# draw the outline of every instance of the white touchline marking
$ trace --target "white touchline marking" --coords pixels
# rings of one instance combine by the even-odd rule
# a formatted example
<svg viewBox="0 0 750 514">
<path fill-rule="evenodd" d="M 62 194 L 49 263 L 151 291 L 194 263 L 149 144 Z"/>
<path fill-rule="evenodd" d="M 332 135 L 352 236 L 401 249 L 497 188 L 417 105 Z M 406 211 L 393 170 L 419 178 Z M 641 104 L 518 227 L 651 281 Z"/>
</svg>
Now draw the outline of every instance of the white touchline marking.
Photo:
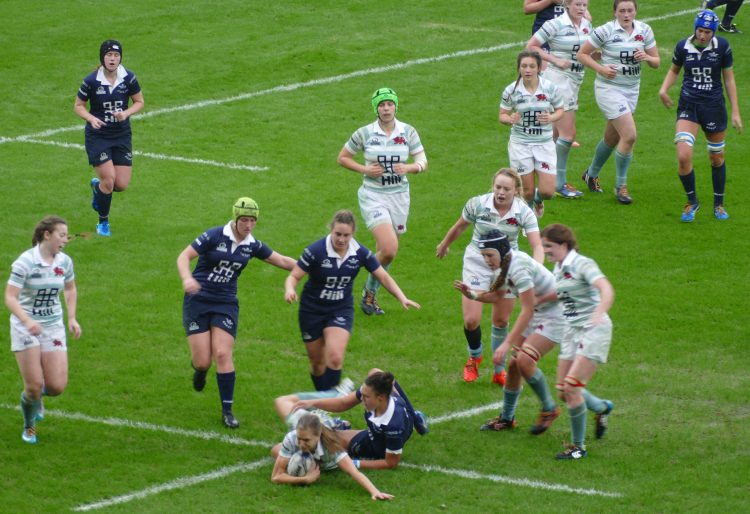
<svg viewBox="0 0 750 514">
<path fill-rule="evenodd" d="M 120 427 L 136 428 L 140 429 L 167 433 L 206 440 L 215 440 L 229 444 L 270 448 L 276 443 L 256 440 L 250 440 L 214 432 L 198 430 L 191 430 L 150 423 L 111 417 L 107 418 L 102 418 L 90 416 L 85 414 L 54 409 L 46 409 L 44 414 L 62 418 Z M 20 406 L 16 405 L 0 404 L 1 407 L 20 411 Z"/>
<path fill-rule="evenodd" d="M 418 465 L 406 463 L 401 463 L 398 465 L 411 469 L 417 469 L 426 472 L 434 472 L 476 480 L 487 480 L 514 485 L 546 490 L 593 496 L 602 496 L 606 497 L 619 498 L 624 496 L 622 493 L 603 491 L 595 489 L 572 487 L 564 484 L 552 483 L 535 480 L 523 479 L 491 474 L 485 474 L 464 470 L 445 468 L 439 466 L 427 465 Z"/>
<path fill-rule="evenodd" d="M 253 171 L 266 171 L 270 168 L 263 166 L 256 166 L 222 162 L 218 161 L 161 154 L 134 150 L 133 155 L 161 160 L 165 160 L 181 162 L 233 169 Z M 25 138 L 14 142 L 18 142 L 40 144 L 81 150 L 85 150 L 85 146 L 77 143 L 69 143 L 54 141 Z"/>
<path fill-rule="evenodd" d="M 435 417 L 427 417 L 429 425 L 438 424 L 447 421 L 462 418 L 470 417 L 489 410 L 498 410 L 502 408 L 503 402 L 501 401 L 469 409 Z"/>
<path fill-rule="evenodd" d="M 198 475 L 178 478 L 172 481 L 150 487 L 135 492 L 122 495 L 87 504 L 83 504 L 73 508 L 71 510 L 80 512 L 93 510 L 129 502 L 135 500 L 142 499 L 163 492 L 188 487 L 199 483 L 224 477 L 239 472 L 244 472 L 253 471 L 273 461 L 269 456 L 253 462 L 246 462 L 220 468 L 214 471 Z"/>
<path fill-rule="evenodd" d="M 434 63 L 450 59 L 494 52 L 520 46 L 525 46 L 528 40 L 521 41 L 494 46 L 454 52 L 433 57 L 421 58 L 394 64 L 370 68 L 339 75 L 324 78 L 284 85 L 253 92 L 249 92 L 225 98 L 202 101 L 173 107 L 158 109 L 133 116 L 133 119 L 146 118 L 174 112 L 190 110 L 244 100 L 279 92 L 293 91 L 304 88 L 340 82 L 352 78 L 402 69 L 418 65 Z M 83 129 L 83 124 L 46 130 L 37 133 L 12 137 L 0 137 L 0 144 L 15 141 L 20 141 L 53 135 L 58 133 Z M 688 9 L 649 18 L 645 18 L 638 20 L 647 23 L 666 19 L 696 12 L 696 9 Z"/>
</svg>

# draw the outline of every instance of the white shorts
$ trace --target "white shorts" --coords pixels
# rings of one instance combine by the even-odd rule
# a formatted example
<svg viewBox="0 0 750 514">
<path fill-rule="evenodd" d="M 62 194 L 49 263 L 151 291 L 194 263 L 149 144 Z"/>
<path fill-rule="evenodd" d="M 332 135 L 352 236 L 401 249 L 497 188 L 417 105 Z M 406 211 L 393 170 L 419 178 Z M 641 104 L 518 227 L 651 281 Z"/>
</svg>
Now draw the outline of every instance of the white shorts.
<svg viewBox="0 0 750 514">
<path fill-rule="evenodd" d="M 563 101 L 563 107 L 564 111 L 578 111 L 578 97 L 580 88 L 580 84 L 572 79 L 568 76 L 552 68 L 547 68 L 543 74 L 544 78 L 555 84 Z"/>
<path fill-rule="evenodd" d="M 612 339 L 612 323 L 610 317 L 605 317 L 601 324 L 594 326 L 590 325 L 582 327 L 574 326 L 567 326 L 563 335 L 560 351 L 559 359 L 569 360 L 573 360 L 577 355 L 581 355 L 591 360 L 602 364 L 606 363 Z"/>
<path fill-rule="evenodd" d="M 628 113 L 634 114 L 637 106 L 639 93 L 639 88 L 630 89 L 616 88 L 609 86 L 601 86 L 595 82 L 595 95 L 596 101 L 601 111 L 608 120 L 616 119 Z"/>
<path fill-rule="evenodd" d="M 523 333 L 524 339 L 534 333 L 541 335 L 554 343 L 558 344 L 563 340 L 566 324 L 562 316 L 562 308 L 558 303 L 553 308 L 549 308 L 542 312 L 535 312 L 527 328 Z"/>
<path fill-rule="evenodd" d="M 23 351 L 33 347 L 41 346 L 41 352 L 67 351 L 66 336 L 65 328 L 62 322 L 49 326 L 42 326 L 42 333 L 37 336 L 31 335 L 23 324 L 11 321 L 11 351 L 16 352 Z"/>
<path fill-rule="evenodd" d="M 390 223 L 398 235 L 405 234 L 410 205 L 410 195 L 408 191 L 397 193 L 381 193 L 361 185 L 358 191 L 358 197 L 361 214 L 365 222 L 367 228 L 371 230 L 376 226 L 386 223 Z"/>
<path fill-rule="evenodd" d="M 496 273 L 487 266 L 480 252 L 470 245 L 466 249 L 464 255 L 463 264 L 462 281 L 472 289 L 483 291 L 489 291 L 492 284 Z M 505 298 L 515 299 L 515 296 L 507 288 L 505 294 Z"/>
<path fill-rule="evenodd" d="M 511 167 L 516 169 L 521 176 L 526 175 L 536 171 L 543 173 L 555 175 L 557 170 L 556 166 L 557 158 L 555 144 L 551 139 L 549 142 L 538 144 L 527 144 L 509 141 L 508 146 L 508 152 Z"/>
</svg>

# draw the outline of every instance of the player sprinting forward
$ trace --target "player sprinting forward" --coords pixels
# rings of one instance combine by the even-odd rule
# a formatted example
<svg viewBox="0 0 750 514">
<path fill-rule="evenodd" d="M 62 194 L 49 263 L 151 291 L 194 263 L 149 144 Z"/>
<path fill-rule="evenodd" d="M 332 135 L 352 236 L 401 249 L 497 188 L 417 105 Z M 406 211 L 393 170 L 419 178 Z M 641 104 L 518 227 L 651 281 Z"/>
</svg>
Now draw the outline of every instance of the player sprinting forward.
<svg viewBox="0 0 750 514">
<path fill-rule="evenodd" d="M 524 231 L 536 261 L 543 262 L 543 254 L 537 218 L 523 199 L 523 187 L 518 173 L 510 168 L 502 168 L 492 178 L 492 192 L 471 198 L 467 201 L 459 218 L 436 247 L 436 257 L 442 259 L 447 255 L 451 244 L 470 226 L 474 226 L 472 238 L 464 253 L 462 280 L 474 290 L 489 291 L 492 273 L 481 255 L 478 242 L 489 231 L 498 230 L 507 236 L 512 249 L 518 249 L 519 232 Z M 464 330 L 469 356 L 463 369 L 464 381 L 472 382 L 478 379 L 478 370 L 483 358 L 483 349 L 481 325 L 484 304 L 463 296 L 462 303 Z M 508 292 L 504 298 L 492 303 L 492 320 L 491 341 L 493 356 L 507 336 L 509 318 L 514 306 L 514 295 Z M 493 384 L 504 385 L 505 379 L 504 358 L 497 358 L 492 379 Z"/>
<path fill-rule="evenodd" d="M 140 86 L 134 73 L 121 65 L 123 53 L 121 44 L 115 40 L 105 40 L 100 47 L 100 67 L 85 78 L 80 86 L 74 106 L 74 112 L 87 122 L 85 129 L 85 145 L 89 162 L 94 168 L 97 175 L 90 183 L 93 196 L 91 206 L 99 215 L 99 221 L 96 228 L 99 236 L 111 236 L 109 216 L 113 192 L 123 192 L 128 186 L 132 176 L 132 138 L 129 118 L 143 108 L 144 101 Z M 91 110 L 85 109 L 88 102 Z"/>
<path fill-rule="evenodd" d="M 599 183 L 599 172 L 614 151 L 616 172 L 615 197 L 621 204 L 631 204 L 632 200 L 627 185 L 628 172 L 633 156 L 633 149 L 636 139 L 636 126 L 633 116 L 637 105 L 640 85 L 641 63 L 646 62 L 651 68 L 658 68 L 660 60 L 653 32 L 650 26 L 635 19 L 637 8 L 637 0 L 614 0 L 614 20 L 594 29 L 589 40 L 584 43 L 577 55 L 577 60 L 598 73 L 595 82 L 595 97 L 598 105 L 607 120 L 603 137 L 597 145 L 593 159 L 582 178 L 591 192 L 603 193 Z M 601 62 L 597 62 L 592 55 L 596 52 L 601 52 Z"/>
<path fill-rule="evenodd" d="M 300 280 L 309 275 L 300 297 L 299 322 L 302 339 L 305 345 L 311 368 L 311 378 L 316 390 L 321 391 L 336 388 L 341 380 L 344 357 L 353 326 L 354 314 L 352 291 L 354 281 L 361 268 L 365 268 L 407 309 L 411 307 L 420 308 L 419 304 L 407 298 L 394 280 L 380 264 L 373 253 L 354 239 L 355 225 L 354 215 L 348 209 L 336 212 L 329 226 L 330 234 L 306 247 L 285 282 L 284 300 L 291 303 L 299 299 L 296 288 Z"/>
<path fill-rule="evenodd" d="M 5 303 L 11 313 L 10 320 L 11 349 L 14 353 L 24 384 L 21 400 L 21 409 L 24 421 L 22 440 L 31 444 L 37 443 L 36 422 L 41 419 L 42 395 L 56 396 L 62 394 L 68 382 L 68 366 L 66 332 L 63 322 L 63 309 L 58 295 L 63 292 L 67 309 L 67 327 L 76 339 L 81 336 L 81 329 L 76 319 L 77 299 L 73 261 L 62 251 L 69 239 L 67 223 L 61 217 L 47 216 L 39 222 L 35 228 L 32 239 L 33 247 L 22 254 L 13 262 L 5 293 Z"/>
<path fill-rule="evenodd" d="M 358 469 L 391 469 L 397 467 L 401 459 L 403 448 L 415 429 L 422 436 L 429 432 L 426 418 L 422 412 L 414 409 L 404 391 L 390 372 L 372 368 L 361 387 L 347 395 L 334 398 L 313 398 L 297 401 L 292 410 L 317 408 L 330 412 L 345 412 L 361 402 L 365 409 L 366 430 L 337 430 L 337 435 Z"/>
<path fill-rule="evenodd" d="M 389 269 L 397 254 L 400 236 L 406 232 L 410 203 L 410 187 L 407 175 L 421 173 L 427 170 L 427 159 L 419 136 L 415 128 L 396 119 L 399 98 L 391 88 L 384 87 L 375 90 L 370 101 L 378 120 L 355 131 L 339 153 L 337 161 L 341 166 L 363 175 L 363 182 L 358 192 L 358 196 L 361 213 L 367 227 L 372 233 L 376 242 L 376 257 L 385 270 Z M 381 283 L 370 273 L 363 291 L 360 306 L 365 315 L 380 315 L 385 314 L 376 299 Z M 356 163 L 353 156 L 363 151 L 365 164 Z M 410 158 L 414 160 L 410 163 L 406 163 Z"/>
<path fill-rule="evenodd" d="M 585 442 L 587 408 L 596 412 L 596 438 L 604 437 L 608 424 L 608 416 L 614 407 L 612 401 L 599 399 L 585 390 L 586 385 L 592 378 L 598 366 L 606 362 L 612 338 L 612 322 L 607 313 L 614 301 L 614 288 L 593 260 L 578 253 L 575 235 L 569 227 L 561 224 L 551 224 L 542 230 L 542 242 L 547 259 L 555 264 L 553 271 L 556 281 L 556 292 L 539 299 L 557 300 L 561 303 L 566 324 L 561 345 L 557 375 L 557 387 L 562 393 L 570 414 L 572 444 L 555 457 L 562 460 L 584 458 L 587 453 Z"/>
<path fill-rule="evenodd" d="M 565 13 L 546 22 L 534 34 L 526 46 L 531 51 L 536 51 L 549 65 L 541 76 L 556 85 L 563 102 L 563 113 L 559 120 L 553 124 L 556 155 L 556 192 L 559 197 L 571 199 L 579 198 L 584 194 L 567 182 L 567 168 L 568 156 L 576 135 L 576 112 L 578 108 L 578 93 L 584 77 L 585 67 L 575 58 L 583 42 L 587 40 L 592 30 L 591 22 L 586 17 L 588 0 L 570 0 L 565 7 Z M 546 44 L 549 48 L 549 52 L 543 51 Z"/>
<path fill-rule="evenodd" d="M 539 76 L 542 60 L 538 52 L 523 51 L 517 55 L 517 70 L 519 75 L 515 81 L 507 86 L 503 92 L 499 110 L 499 120 L 501 124 L 511 126 L 511 133 L 508 145 L 508 151 L 511 167 L 516 169 L 522 180 L 526 200 L 534 209 L 537 218 L 542 218 L 544 211 L 543 199 L 550 199 L 555 192 L 556 161 L 555 144 L 552 138 L 552 125 L 563 116 L 563 101 L 555 85 Z M 538 189 L 534 185 L 535 174 L 538 182 Z"/>
<path fill-rule="evenodd" d="M 193 386 L 196 391 L 202 391 L 206 383 L 206 376 L 213 359 L 216 363 L 216 377 L 221 404 L 223 424 L 229 428 L 239 428 L 239 422 L 233 414 L 233 402 L 236 377 L 233 361 L 233 348 L 239 320 L 239 305 L 237 297 L 237 284 L 239 276 L 251 259 L 256 258 L 282 269 L 291 270 L 296 262 L 292 258 L 279 254 L 253 236 L 259 213 L 258 205 L 252 198 L 241 197 L 232 206 L 232 218 L 226 225 L 212 228 L 203 233 L 181 252 L 177 259 L 177 266 L 185 293 L 183 303 L 183 323 L 191 353 L 191 364 L 193 368 Z M 191 274 L 190 262 L 197 258 L 197 263 Z"/>
<path fill-rule="evenodd" d="M 481 426 L 480 430 L 490 430 L 499 431 L 516 427 L 515 414 L 518 399 L 522 390 L 522 377 L 529 385 L 541 401 L 541 411 L 537 420 L 530 430 L 533 435 L 543 434 L 560 414 L 560 409 L 556 404 L 548 386 L 543 371 L 536 366 L 539 360 L 558 345 L 564 328 L 561 306 L 555 301 L 543 303 L 536 307 L 536 297 L 555 292 L 555 278 L 542 264 L 520 251 L 511 249 L 508 239 L 502 232 L 492 230 L 478 241 L 481 254 L 492 273 L 490 291 L 474 291 L 465 283 L 457 281 L 453 284 L 466 298 L 487 303 L 493 303 L 503 299 L 508 289 L 519 299 L 522 308 L 503 345 L 493 356 L 503 359 L 509 348 L 513 348 L 503 393 L 503 406 L 499 415 Z"/>
<path fill-rule="evenodd" d="M 330 471 L 339 468 L 350 476 L 369 493 L 373 500 L 391 500 L 395 496 L 381 491 L 360 471 L 344 449 L 335 431 L 336 427 L 334 420 L 323 411 L 315 410 L 311 412 L 301 409 L 291 412 L 297 400 L 295 395 L 276 398 L 276 409 L 292 430 L 286 434 L 283 441 L 272 448 L 271 453 L 275 460 L 271 478 L 274 483 L 294 485 L 310 485 L 319 479 L 321 471 Z M 299 477 L 287 474 L 287 467 L 292 456 L 299 451 L 308 452 L 313 456 L 315 463 L 305 476 Z"/>
<path fill-rule="evenodd" d="M 703 10 L 696 16 L 693 35 L 680 41 L 676 46 L 671 66 L 666 75 L 659 91 L 660 99 L 668 109 L 674 104 L 667 93 L 677 80 L 681 69 L 685 68 L 677 110 L 676 133 L 675 140 L 678 164 L 678 175 L 688 199 L 681 216 L 682 222 L 692 222 L 700 206 L 696 192 L 696 183 L 693 165 L 693 148 L 698 131 L 702 129 L 707 139 L 714 194 L 714 217 L 719 220 L 726 220 L 729 216 L 724 206 L 726 171 L 724 153 L 727 118 L 722 81 L 725 85 L 731 108 L 731 119 L 733 127 L 741 133 L 743 127 L 739 107 L 736 84 L 733 71 L 733 55 L 729 44 L 725 39 L 714 36 L 719 23 L 718 16 L 710 10 Z"/>
</svg>

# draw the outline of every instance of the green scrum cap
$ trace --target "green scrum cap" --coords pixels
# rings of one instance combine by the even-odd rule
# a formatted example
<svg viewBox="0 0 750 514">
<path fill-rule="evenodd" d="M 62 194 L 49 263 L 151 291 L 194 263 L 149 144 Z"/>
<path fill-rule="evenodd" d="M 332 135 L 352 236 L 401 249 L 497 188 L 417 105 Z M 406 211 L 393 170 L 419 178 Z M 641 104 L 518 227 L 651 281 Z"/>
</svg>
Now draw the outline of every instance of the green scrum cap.
<svg viewBox="0 0 750 514">
<path fill-rule="evenodd" d="M 384 87 L 378 89 L 373 93 L 371 101 L 374 111 L 375 115 L 378 116 L 378 106 L 382 101 L 390 100 L 394 102 L 397 109 L 398 107 L 398 97 L 394 90 L 388 87 Z"/>
<path fill-rule="evenodd" d="M 235 221 L 240 217 L 246 216 L 251 217 L 258 218 L 259 210 L 258 204 L 251 198 L 247 197 L 241 197 L 233 204 L 233 217 Z"/>
</svg>

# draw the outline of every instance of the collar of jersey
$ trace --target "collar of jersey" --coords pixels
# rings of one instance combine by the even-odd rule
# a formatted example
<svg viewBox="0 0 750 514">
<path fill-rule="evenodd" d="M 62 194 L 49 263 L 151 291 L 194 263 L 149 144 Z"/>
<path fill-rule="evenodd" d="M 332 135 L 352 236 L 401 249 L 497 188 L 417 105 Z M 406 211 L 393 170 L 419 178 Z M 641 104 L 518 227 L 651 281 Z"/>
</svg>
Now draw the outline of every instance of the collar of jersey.
<svg viewBox="0 0 750 514">
<path fill-rule="evenodd" d="M 246 238 L 241 241 L 237 241 L 231 227 L 232 222 L 231 220 L 223 227 L 223 235 L 229 237 L 232 242 L 237 246 L 242 245 L 248 245 L 256 241 L 255 240 L 251 233 Z"/>
<path fill-rule="evenodd" d="M 517 210 L 517 206 L 516 201 L 520 199 L 514 197 L 512 205 L 508 211 L 501 219 L 505 219 L 513 217 L 516 217 Z M 484 204 L 485 207 L 490 209 L 496 213 L 500 216 L 499 212 L 497 210 L 494 205 L 494 193 L 490 193 Z"/>
<path fill-rule="evenodd" d="M 695 36 L 693 35 L 687 39 L 686 44 L 686 50 L 693 51 L 697 53 L 701 53 L 706 50 L 715 50 L 718 46 L 718 42 L 715 36 L 714 36 L 709 44 L 702 50 L 698 49 L 693 43 Z"/>
<path fill-rule="evenodd" d="M 96 80 L 100 82 L 100 83 L 113 89 L 123 82 L 127 74 L 126 69 L 121 65 L 119 65 L 116 71 L 117 75 L 116 77 L 115 84 L 111 85 L 104 75 L 104 67 L 100 67 L 97 73 Z"/>
<path fill-rule="evenodd" d="M 567 255 L 564 260 L 560 263 L 556 264 L 555 269 L 560 270 L 563 268 L 570 266 L 573 260 L 578 256 L 578 252 L 575 250 L 571 250 Z"/>
<path fill-rule="evenodd" d="M 633 30 L 628 37 L 632 37 L 638 33 L 639 33 L 638 20 L 633 20 Z M 626 29 L 622 27 L 617 19 L 616 18 L 613 22 L 615 26 L 615 30 L 618 30 L 627 33 Z"/>
<path fill-rule="evenodd" d="M 400 122 L 398 119 L 394 118 L 394 129 L 390 136 L 396 135 L 403 134 L 405 130 L 404 127 L 404 123 Z M 386 135 L 376 119 L 371 126 L 371 132 L 376 134 L 385 136 Z"/>
<path fill-rule="evenodd" d="M 347 259 L 352 256 L 355 255 L 360 246 L 358 242 L 352 238 L 350 241 L 346 254 L 342 257 L 336 252 L 331 242 L 331 235 L 329 234 L 326 238 L 325 242 L 327 255 L 328 257 L 337 259 L 339 264 Z"/>
<path fill-rule="evenodd" d="M 38 244 L 32 248 L 32 259 L 34 263 L 43 267 L 47 267 L 54 266 L 59 264 L 59 260 L 61 257 L 61 251 L 54 255 L 52 264 L 51 265 L 44 262 L 41 256 L 40 249 L 40 245 Z"/>
<path fill-rule="evenodd" d="M 370 411 L 371 413 L 370 421 L 374 424 L 379 425 L 388 425 L 392 418 L 395 411 L 395 402 L 392 396 L 389 399 L 388 405 L 385 411 L 382 415 L 375 417 L 374 411 Z"/>
</svg>

